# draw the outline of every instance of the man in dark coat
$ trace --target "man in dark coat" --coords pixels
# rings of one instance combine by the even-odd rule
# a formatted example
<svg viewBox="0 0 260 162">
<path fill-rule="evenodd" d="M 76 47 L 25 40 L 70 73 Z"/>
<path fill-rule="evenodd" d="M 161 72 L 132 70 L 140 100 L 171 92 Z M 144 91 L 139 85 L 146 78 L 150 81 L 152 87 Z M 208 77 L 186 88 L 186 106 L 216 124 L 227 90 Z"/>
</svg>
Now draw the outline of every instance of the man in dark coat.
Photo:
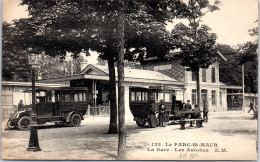
<svg viewBox="0 0 260 162">
<path fill-rule="evenodd" d="M 158 108 L 159 114 L 158 116 L 159 120 L 159 126 L 161 127 L 165 127 L 167 124 L 168 120 L 168 116 L 166 110 L 166 106 L 164 104 L 164 100 L 160 100 L 161 102 L 161 103 Z"/>
<path fill-rule="evenodd" d="M 254 112 L 255 115 L 254 105 L 252 101 L 251 101 L 249 106 L 250 108 L 250 110 L 248 112 L 249 114 L 251 110 Z"/>
<path fill-rule="evenodd" d="M 208 120 L 208 113 L 209 109 L 208 111 L 208 106 L 207 102 L 204 101 L 203 104 L 203 120 L 204 118 L 207 123 Z"/>
<path fill-rule="evenodd" d="M 149 125 L 150 128 L 154 128 L 158 126 L 158 124 L 156 116 L 156 112 L 154 102 L 152 99 L 149 106 L 149 114 L 148 119 L 149 117 L 148 121 Z"/>
<path fill-rule="evenodd" d="M 24 109 L 24 107 L 23 100 L 19 100 L 21 101 L 18 103 L 18 111 L 23 111 Z"/>
<path fill-rule="evenodd" d="M 185 109 L 186 111 L 190 111 L 192 108 L 190 102 L 190 100 L 187 100 L 187 103 L 185 105 Z"/>
</svg>

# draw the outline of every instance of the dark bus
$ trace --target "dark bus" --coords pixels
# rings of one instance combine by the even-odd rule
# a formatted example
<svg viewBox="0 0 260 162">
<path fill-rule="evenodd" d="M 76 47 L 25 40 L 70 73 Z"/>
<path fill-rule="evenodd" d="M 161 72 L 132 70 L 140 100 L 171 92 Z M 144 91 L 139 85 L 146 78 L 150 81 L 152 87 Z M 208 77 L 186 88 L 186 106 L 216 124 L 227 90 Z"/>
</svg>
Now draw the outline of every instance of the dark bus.
<svg viewBox="0 0 260 162">
<path fill-rule="evenodd" d="M 65 87 L 67 88 L 61 87 L 63 88 L 48 88 L 36 89 L 36 104 L 37 124 L 44 124 L 47 122 L 53 122 L 57 125 L 61 126 L 66 124 L 73 126 L 79 126 L 84 118 L 82 117 L 86 114 L 88 107 L 88 101 L 87 97 L 88 89 L 85 87 L 79 87 L 73 88 Z M 25 105 L 24 111 L 18 111 L 14 116 L 10 117 L 7 123 L 7 128 L 18 128 L 21 130 L 28 130 L 31 120 L 30 115 L 32 111 L 31 105 Z M 26 91 L 30 93 L 32 91 Z"/>
<path fill-rule="evenodd" d="M 184 106 L 182 101 L 176 99 L 175 91 L 169 88 L 165 87 L 153 87 L 149 86 L 151 87 L 130 87 L 130 98 L 129 96 L 130 109 L 134 117 L 134 120 L 138 126 L 144 126 L 148 120 L 149 111 L 149 107 L 152 99 L 155 103 L 155 108 L 158 113 L 158 107 L 160 104 L 160 100 L 163 99 L 164 101 L 164 105 L 166 106 L 166 110 L 168 114 L 169 120 L 171 120 L 175 122 L 180 122 L 181 119 L 196 119 L 200 118 L 200 111 L 189 110 L 185 110 Z"/>
<path fill-rule="evenodd" d="M 150 103 L 152 99 L 155 103 L 156 112 L 157 110 L 158 112 L 158 107 L 160 104 L 160 100 L 163 99 L 166 107 L 166 110 L 169 116 L 172 115 L 174 104 L 172 104 L 176 102 L 176 98 L 173 90 L 159 87 L 130 87 L 130 98 L 129 96 L 130 109 L 138 126 L 144 126 L 146 123 L 148 119 L 149 107 L 149 103 Z"/>
</svg>

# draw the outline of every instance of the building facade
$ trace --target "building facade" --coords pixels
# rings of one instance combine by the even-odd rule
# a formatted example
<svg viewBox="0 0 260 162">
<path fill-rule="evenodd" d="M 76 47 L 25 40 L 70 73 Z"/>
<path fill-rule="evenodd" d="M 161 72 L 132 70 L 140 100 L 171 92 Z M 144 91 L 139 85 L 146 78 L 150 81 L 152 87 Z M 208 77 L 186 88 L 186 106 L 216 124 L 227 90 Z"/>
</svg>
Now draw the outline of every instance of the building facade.
<svg viewBox="0 0 260 162">
<path fill-rule="evenodd" d="M 40 80 L 41 83 L 64 84 L 68 85 L 72 87 L 88 87 L 90 93 L 89 94 L 91 109 L 98 107 L 106 106 L 108 101 L 109 89 L 109 83 L 108 85 L 109 77 L 108 66 L 97 65 L 93 65 L 89 64 L 82 70 L 80 74 L 61 77 L 43 80 Z M 175 93 L 177 99 L 182 100 L 184 95 L 183 91 L 182 91 L 184 83 L 181 81 L 176 80 L 161 73 L 156 71 L 137 69 L 125 68 L 125 85 L 124 83 L 125 89 L 125 99 L 126 117 L 132 118 L 133 117 L 130 111 L 129 104 L 129 95 L 131 87 L 138 87 L 161 86 L 166 86 L 171 88 Z M 116 82 L 117 80 L 117 73 L 116 75 Z M 116 90 L 118 93 L 117 85 Z"/>
<path fill-rule="evenodd" d="M 206 69 L 200 69 L 199 74 L 200 83 L 201 91 L 201 103 L 207 102 L 209 107 L 209 111 L 224 111 L 228 110 L 227 107 L 227 86 L 219 81 L 219 62 L 217 61 Z M 196 77 L 193 72 L 189 71 L 187 67 L 183 67 L 177 60 L 173 61 L 159 61 L 155 59 L 153 60 L 148 60 L 142 63 L 144 69 L 154 70 L 164 74 L 175 79 L 183 82 L 184 84 L 183 90 L 184 96 L 183 101 L 186 102 L 190 100 L 193 107 L 197 102 L 197 96 Z M 242 88 L 240 87 L 234 87 L 237 88 Z"/>
<path fill-rule="evenodd" d="M 187 100 L 190 100 L 193 106 L 197 104 L 196 81 L 195 75 L 185 67 L 181 66 L 177 61 L 172 62 L 162 61 L 148 61 L 139 66 L 139 69 L 136 69 L 125 67 L 125 99 L 126 117 L 132 118 L 133 117 L 130 111 L 129 105 L 130 91 L 131 87 L 156 87 L 163 86 L 171 89 L 176 98 L 177 101 L 187 102 Z M 106 115 L 109 115 L 109 102 L 108 98 L 109 94 L 109 76 L 108 67 L 105 65 L 93 65 L 89 64 L 82 67 L 83 68 L 80 74 L 66 76 L 48 79 L 38 80 L 36 86 L 56 86 L 79 87 L 86 87 L 90 90 L 88 95 L 90 107 L 87 115 L 101 115 L 103 111 L 106 111 Z M 217 61 L 207 69 L 200 69 L 201 102 L 207 102 L 209 106 L 209 111 L 219 111 L 238 110 L 242 110 L 241 97 L 241 87 L 237 86 L 228 86 L 220 82 L 219 81 L 219 63 Z M 4 116 L 6 116 L 15 110 L 20 99 L 23 100 L 25 104 L 31 104 L 31 98 L 30 94 L 25 94 L 23 91 L 31 87 L 31 83 L 17 82 L 2 82 L 2 111 Z M 117 73 L 116 75 L 116 81 L 117 79 Z"/>
</svg>

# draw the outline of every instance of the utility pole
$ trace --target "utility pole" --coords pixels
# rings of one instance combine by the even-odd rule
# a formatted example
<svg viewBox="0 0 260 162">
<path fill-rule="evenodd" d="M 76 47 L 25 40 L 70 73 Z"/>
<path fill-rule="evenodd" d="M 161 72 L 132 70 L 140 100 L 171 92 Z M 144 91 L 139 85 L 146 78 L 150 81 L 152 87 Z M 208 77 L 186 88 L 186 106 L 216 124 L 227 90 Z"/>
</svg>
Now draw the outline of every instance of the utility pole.
<svg viewBox="0 0 260 162">
<path fill-rule="evenodd" d="M 245 111 L 245 102 L 244 104 L 245 97 L 244 84 L 244 64 L 242 64 L 242 101 L 243 99 L 242 106 L 242 110 Z"/>
<path fill-rule="evenodd" d="M 73 57 L 71 57 L 70 66 L 71 75 L 73 75 Z"/>
</svg>

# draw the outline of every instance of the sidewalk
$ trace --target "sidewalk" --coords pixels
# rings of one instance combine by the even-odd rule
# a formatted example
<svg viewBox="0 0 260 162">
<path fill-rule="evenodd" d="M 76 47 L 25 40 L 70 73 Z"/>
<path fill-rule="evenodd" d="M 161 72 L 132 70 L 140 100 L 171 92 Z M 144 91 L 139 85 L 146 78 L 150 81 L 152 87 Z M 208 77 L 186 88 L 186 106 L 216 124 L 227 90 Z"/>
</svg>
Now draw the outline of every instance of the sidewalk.
<svg viewBox="0 0 260 162">
<path fill-rule="evenodd" d="M 180 125 L 169 125 L 166 127 L 148 128 L 148 127 L 141 128 L 136 125 L 134 121 L 130 120 L 126 120 L 126 125 L 127 133 L 126 137 L 127 143 L 127 160 L 174 160 L 190 160 L 188 159 L 180 159 L 181 152 L 175 152 L 173 147 L 167 152 L 148 151 L 148 148 L 155 149 L 159 148 L 151 145 L 155 143 L 161 143 L 160 150 L 169 148 L 163 145 L 166 143 L 216 143 L 220 149 L 223 148 L 229 150 L 225 154 L 215 153 L 213 148 L 208 148 L 210 152 L 204 153 L 195 153 L 199 155 L 192 160 L 208 160 L 210 157 L 216 160 L 254 160 L 257 154 L 255 150 L 257 137 L 257 121 L 251 119 L 251 114 L 240 112 L 210 112 L 209 123 L 204 123 L 203 128 L 191 128 L 187 126 L 185 130 L 180 130 Z M 115 160 L 117 155 L 118 141 L 118 134 L 107 134 L 109 125 L 109 117 L 90 117 L 85 119 L 80 127 L 55 127 L 51 126 L 45 127 L 41 127 L 38 131 L 40 147 L 43 150 L 39 152 L 26 152 L 29 140 L 29 131 L 22 131 L 16 130 L 2 131 L 2 159 L 29 160 L 27 159 L 50 160 Z M 185 147 L 177 147 L 181 149 L 188 149 Z"/>
</svg>

